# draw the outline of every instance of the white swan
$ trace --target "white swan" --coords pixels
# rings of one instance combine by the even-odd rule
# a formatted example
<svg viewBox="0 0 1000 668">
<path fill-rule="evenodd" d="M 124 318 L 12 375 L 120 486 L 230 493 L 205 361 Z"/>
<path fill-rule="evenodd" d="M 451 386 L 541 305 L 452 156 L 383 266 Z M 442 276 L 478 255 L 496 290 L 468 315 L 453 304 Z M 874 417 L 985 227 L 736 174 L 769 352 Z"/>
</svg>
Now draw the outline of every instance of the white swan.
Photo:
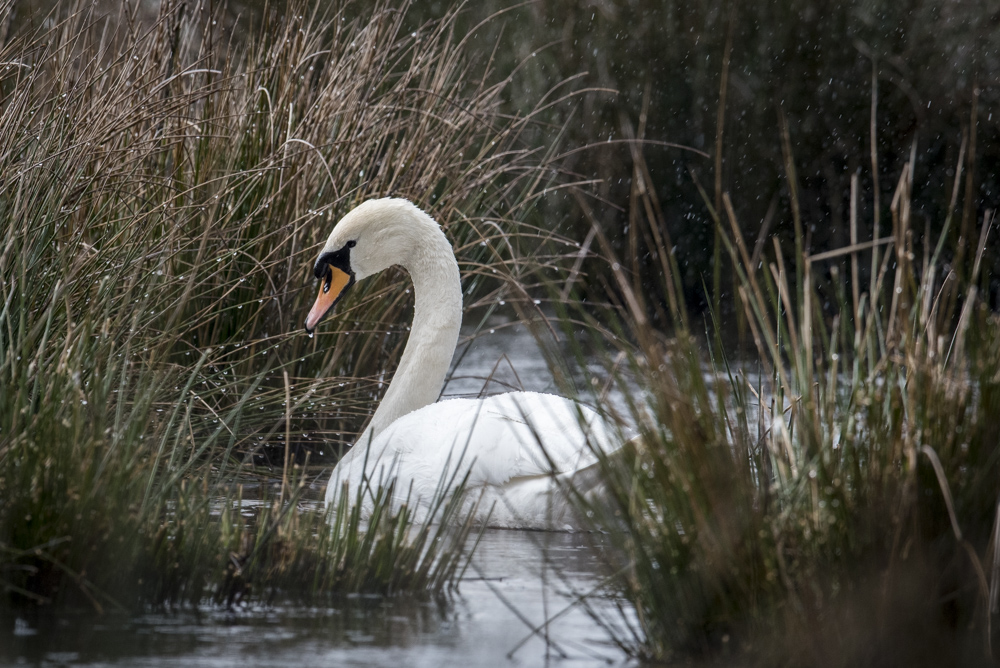
<svg viewBox="0 0 1000 668">
<path fill-rule="evenodd" d="M 405 199 L 384 199 L 366 201 L 344 216 L 333 229 L 313 268 L 321 282 L 319 294 L 304 324 L 310 334 L 352 284 L 396 264 L 408 271 L 414 285 L 415 307 L 411 331 L 398 368 L 371 421 L 355 445 L 337 464 L 326 489 L 326 504 L 334 502 L 346 482 L 353 495 L 366 478 L 375 485 L 391 476 L 397 477 L 395 504 L 408 499 L 419 520 L 427 515 L 428 505 L 445 479 L 453 489 L 467 472 L 466 509 L 477 503 L 476 520 L 499 528 L 578 529 L 570 502 L 560 491 L 560 482 L 593 480 L 597 461 L 593 448 L 614 451 L 611 430 L 593 410 L 563 397 L 529 392 L 514 392 L 481 399 L 456 399 L 437 402 L 457 344 L 462 315 L 462 294 L 458 267 L 451 245 L 435 220 Z M 365 512 L 371 512 L 371 495 L 367 495 Z"/>
</svg>

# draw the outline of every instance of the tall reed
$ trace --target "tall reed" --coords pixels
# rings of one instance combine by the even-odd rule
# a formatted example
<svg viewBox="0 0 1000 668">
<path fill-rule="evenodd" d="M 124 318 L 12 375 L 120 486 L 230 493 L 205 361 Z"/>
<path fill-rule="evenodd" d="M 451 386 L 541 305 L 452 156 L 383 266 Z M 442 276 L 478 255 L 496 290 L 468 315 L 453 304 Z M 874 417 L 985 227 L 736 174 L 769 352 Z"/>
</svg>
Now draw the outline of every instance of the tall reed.
<svg viewBox="0 0 1000 668">
<path fill-rule="evenodd" d="M 892 235 L 862 242 L 852 226 L 852 246 L 811 255 L 800 232 L 805 224 L 797 208 L 794 158 L 786 135 L 786 169 L 800 254 L 775 241 L 745 239 L 737 220 L 738 205 L 725 195 L 719 212 L 703 197 L 717 224 L 734 273 L 750 350 L 734 358 L 721 341 L 734 325 L 705 317 L 705 337 L 699 337 L 678 288 L 677 269 L 654 196 L 641 188 L 648 174 L 637 150 L 632 203 L 639 251 L 659 259 L 666 303 L 646 304 L 643 288 L 626 273 L 632 258 L 619 259 L 597 230 L 601 253 L 612 264 L 611 311 L 567 308 L 562 320 L 576 340 L 580 322 L 590 322 L 595 341 L 604 346 L 607 373 L 589 388 L 600 405 L 611 382 L 625 397 L 627 417 L 640 433 L 633 446 L 602 464 L 610 493 L 605 505 L 579 501 L 617 545 L 611 556 L 622 570 L 621 591 L 636 608 L 615 634 L 621 646 L 650 659 L 728 655 L 768 664 L 853 665 L 864 663 L 984 663 L 997 652 L 993 624 L 1000 585 L 998 480 L 1000 455 L 996 417 L 1000 411 L 1000 320 L 979 298 L 983 252 L 994 225 L 993 212 L 985 211 L 970 267 L 943 268 L 951 215 L 938 241 L 919 234 L 911 207 L 913 161 L 903 166 L 891 207 Z M 665 333 L 648 314 L 655 308 L 675 329 Z M 856 176 L 851 194 L 853 224 L 859 207 Z M 861 262 L 871 267 L 871 280 L 861 284 Z"/>
<path fill-rule="evenodd" d="M 295 508 L 302 492 L 301 457 L 269 462 L 283 476 L 281 490 L 266 498 L 267 513 L 248 525 L 240 515 L 240 481 L 265 445 L 326 460 L 362 426 L 400 351 L 410 290 L 397 272 L 359 286 L 314 339 L 300 329 L 313 289 L 310 268 L 317 246 L 338 218 L 364 198 L 391 195 L 406 196 L 439 218 L 454 243 L 469 293 L 522 292 L 518 246 L 539 233 L 508 222 L 529 206 L 545 177 L 544 160 L 518 142 L 530 119 L 497 114 L 504 83 L 492 84 L 489 66 L 475 65 L 453 32 L 455 15 L 405 31 L 402 10 L 383 3 L 356 19 L 337 6 L 307 10 L 303 2 L 239 47 L 221 40 L 209 4 L 165 1 L 154 24 L 142 24 L 127 3 L 117 16 L 100 16 L 84 1 L 49 18 L 37 31 L 12 37 L 0 47 L 0 457 L 0 583 L 4 601 L 62 602 L 83 599 L 96 607 L 151 602 L 195 603 L 209 595 L 231 599 L 251 591 L 286 587 L 286 591 L 437 590 L 454 583 L 455 557 L 468 526 L 439 536 L 411 531 L 405 509 L 364 530 L 357 522 L 325 530 L 321 512 Z"/>
</svg>

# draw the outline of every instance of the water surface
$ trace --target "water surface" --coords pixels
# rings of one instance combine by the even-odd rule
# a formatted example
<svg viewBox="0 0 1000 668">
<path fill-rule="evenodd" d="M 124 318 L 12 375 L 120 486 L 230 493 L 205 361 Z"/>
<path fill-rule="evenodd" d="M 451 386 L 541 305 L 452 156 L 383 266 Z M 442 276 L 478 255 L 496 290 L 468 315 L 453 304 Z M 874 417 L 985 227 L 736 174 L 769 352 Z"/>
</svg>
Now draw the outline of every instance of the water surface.
<svg viewBox="0 0 1000 668">
<path fill-rule="evenodd" d="M 0 616 L 0 661 L 1 665 L 60 666 L 163 666 L 208 667 L 383 666 L 390 668 L 493 666 L 557 666 L 625 665 L 625 655 L 609 642 L 605 629 L 577 604 L 549 624 L 547 642 L 542 633 L 532 636 L 531 629 L 568 608 L 580 594 L 597 588 L 607 574 L 590 544 L 601 537 L 580 534 L 487 530 L 457 593 L 443 601 L 357 597 L 331 607 L 260 606 L 203 612 L 152 613 L 129 617 L 83 612 L 53 616 L 41 613 Z M 613 618 L 613 601 L 598 594 L 590 602 L 598 610 Z"/>
</svg>

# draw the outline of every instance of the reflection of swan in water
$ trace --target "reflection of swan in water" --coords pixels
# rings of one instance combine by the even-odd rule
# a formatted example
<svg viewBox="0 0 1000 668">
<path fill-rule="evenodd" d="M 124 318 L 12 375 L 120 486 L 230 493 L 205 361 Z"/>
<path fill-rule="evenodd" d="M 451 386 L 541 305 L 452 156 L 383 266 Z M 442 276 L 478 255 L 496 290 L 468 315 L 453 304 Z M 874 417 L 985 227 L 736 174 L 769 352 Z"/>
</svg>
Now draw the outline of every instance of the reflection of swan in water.
<svg viewBox="0 0 1000 668">
<path fill-rule="evenodd" d="M 595 411 L 563 397 L 529 392 L 514 392 L 481 399 L 456 399 L 437 402 L 455 350 L 462 318 L 462 294 L 458 267 L 451 245 L 434 219 L 404 199 L 369 200 L 348 213 L 335 227 L 315 264 L 315 274 L 321 281 L 319 295 L 305 322 L 310 333 L 353 283 L 396 264 L 406 269 L 414 283 L 415 307 L 412 328 L 397 371 L 371 421 L 355 445 L 335 467 L 325 494 L 329 505 L 347 481 L 353 494 L 367 477 L 375 485 L 390 475 L 397 476 L 396 500 L 416 500 L 419 520 L 444 479 L 456 486 L 468 470 L 467 495 L 470 504 L 480 499 L 476 519 L 483 521 L 492 508 L 489 525 L 510 528 L 573 528 L 575 520 L 569 501 L 558 491 L 560 478 L 564 482 L 594 479 L 597 459 L 591 448 L 613 451 L 611 432 Z M 460 474 L 442 477 L 458 468 Z"/>
</svg>

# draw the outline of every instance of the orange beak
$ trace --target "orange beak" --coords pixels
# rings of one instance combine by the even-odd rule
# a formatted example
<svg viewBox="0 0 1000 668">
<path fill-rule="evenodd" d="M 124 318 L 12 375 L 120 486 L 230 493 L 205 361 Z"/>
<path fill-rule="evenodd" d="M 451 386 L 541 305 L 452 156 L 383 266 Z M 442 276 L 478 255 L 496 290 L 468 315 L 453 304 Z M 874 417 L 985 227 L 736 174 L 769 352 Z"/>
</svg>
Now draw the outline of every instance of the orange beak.
<svg viewBox="0 0 1000 668">
<path fill-rule="evenodd" d="M 321 283 L 320 290 L 315 302 L 308 315 L 305 324 L 306 331 L 311 334 L 319 322 L 333 307 L 346 290 L 354 281 L 351 275 L 333 266 L 327 266 L 327 270 Z"/>
</svg>

